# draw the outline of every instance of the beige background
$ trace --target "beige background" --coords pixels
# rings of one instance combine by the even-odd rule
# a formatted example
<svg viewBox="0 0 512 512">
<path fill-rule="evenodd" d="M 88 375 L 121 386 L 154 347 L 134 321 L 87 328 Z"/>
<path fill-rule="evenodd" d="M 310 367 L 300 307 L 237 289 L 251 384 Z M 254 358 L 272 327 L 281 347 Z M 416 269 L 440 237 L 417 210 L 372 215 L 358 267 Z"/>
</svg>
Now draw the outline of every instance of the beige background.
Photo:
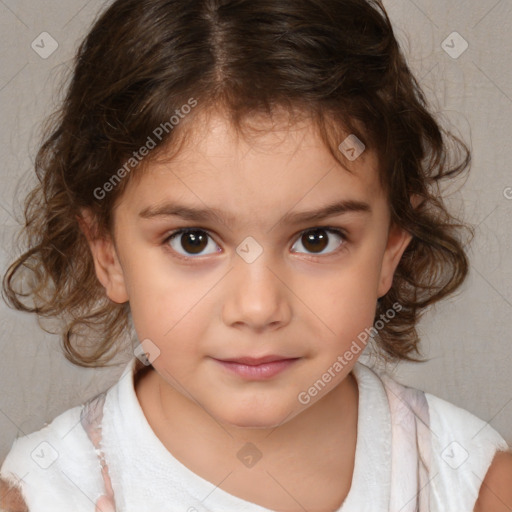
<svg viewBox="0 0 512 512">
<path fill-rule="evenodd" d="M 431 361 L 421 365 L 402 364 L 396 369 L 398 380 L 424 389 L 469 410 L 488 422 L 512 444 L 512 390 L 510 372 L 512 361 L 512 291 L 511 227 L 512 199 L 511 146 L 512 90 L 510 52 L 512 40 L 512 3 L 506 0 L 387 0 L 385 4 L 395 25 L 397 35 L 430 100 L 443 115 L 439 117 L 472 144 L 473 152 L 472 172 L 460 193 L 454 186 L 450 202 L 455 210 L 478 227 L 471 251 L 471 275 L 459 294 L 428 313 L 420 324 L 424 351 Z M 104 3 L 100 0 L 0 0 L 0 101 L 3 124 L 0 128 L 1 145 L 0 230 L 1 242 L 0 261 L 2 272 L 14 254 L 12 238 L 16 232 L 21 210 L 19 202 L 32 178 L 32 164 L 39 137 L 40 122 L 51 112 L 58 98 L 58 85 L 69 64 L 79 41 Z M 0 387 L 0 459 L 4 458 L 15 437 L 37 430 L 65 410 L 83 402 L 116 381 L 130 355 L 129 351 L 120 356 L 120 367 L 108 370 L 87 370 L 72 366 L 61 354 L 57 337 L 44 333 L 31 316 L 11 311 L 2 303 L 0 307 Z M 442 42 L 456 30 L 470 46 L 456 59 L 443 51 Z M 45 31 L 58 43 L 58 49 L 44 60 L 30 45 Z M 456 51 L 462 48 L 460 40 L 451 35 L 446 42 Z M 45 36 L 45 51 L 51 48 L 49 37 Z"/>
</svg>

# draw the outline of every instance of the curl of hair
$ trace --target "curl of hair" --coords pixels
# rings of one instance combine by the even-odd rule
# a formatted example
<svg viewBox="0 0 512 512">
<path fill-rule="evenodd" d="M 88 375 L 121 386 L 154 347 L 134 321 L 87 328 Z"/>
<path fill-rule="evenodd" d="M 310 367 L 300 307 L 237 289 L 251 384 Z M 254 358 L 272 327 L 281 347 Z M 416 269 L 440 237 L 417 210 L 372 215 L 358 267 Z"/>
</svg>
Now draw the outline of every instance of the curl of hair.
<svg viewBox="0 0 512 512">
<path fill-rule="evenodd" d="M 333 156 L 349 169 L 350 164 L 338 149 L 342 136 L 353 133 L 379 156 L 379 178 L 389 200 L 392 221 L 414 235 L 397 268 L 391 289 L 378 303 L 375 319 L 398 303 L 402 311 L 387 322 L 377 338 L 385 357 L 414 360 L 419 351 L 416 325 L 424 309 L 456 291 L 468 274 L 468 263 L 459 234 L 464 226 L 448 212 L 439 189 L 442 181 L 456 176 L 469 166 L 470 152 L 463 142 L 442 128 L 430 113 L 423 92 L 408 67 L 397 42 L 387 14 L 380 0 L 116 0 L 96 21 L 77 51 L 72 79 L 61 107 L 50 121 L 34 164 L 39 183 L 26 200 L 24 237 L 27 249 L 7 270 L 3 283 L 4 298 L 14 308 L 35 313 L 41 318 L 57 318 L 63 321 L 63 343 L 67 359 L 80 366 L 103 366 L 111 360 L 120 341 L 130 330 L 129 305 L 110 302 L 96 277 L 92 257 L 79 222 L 83 210 L 91 211 L 97 227 L 96 236 L 112 234 L 112 210 L 129 181 L 136 178 L 164 149 L 180 149 L 200 112 L 221 107 L 237 130 L 243 131 L 251 117 L 262 114 L 271 118 L 278 109 L 311 118 Z M 449 163 L 448 137 L 466 154 L 457 165 Z M 150 137 L 155 148 L 144 160 L 127 168 L 137 151 L 148 143 Z M 84 351 L 77 345 L 80 339 L 88 340 L 94 330 L 98 336 Z M 421 205 L 413 207 L 410 200 L 413 195 L 421 199 Z M 171 125 L 172 115 L 180 121 Z"/>
</svg>

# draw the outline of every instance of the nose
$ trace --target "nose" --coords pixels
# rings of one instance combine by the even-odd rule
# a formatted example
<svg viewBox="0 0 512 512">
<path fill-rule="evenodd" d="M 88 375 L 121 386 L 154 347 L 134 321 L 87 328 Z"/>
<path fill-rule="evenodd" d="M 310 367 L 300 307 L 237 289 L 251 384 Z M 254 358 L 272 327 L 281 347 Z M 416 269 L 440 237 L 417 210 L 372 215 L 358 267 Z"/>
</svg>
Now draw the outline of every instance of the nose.
<svg viewBox="0 0 512 512">
<path fill-rule="evenodd" d="M 249 263 L 237 255 L 234 260 L 234 267 L 228 275 L 223 310 L 223 318 L 226 325 L 242 328 L 243 327 L 259 332 L 281 328 L 289 323 L 291 316 L 290 295 L 291 291 L 286 284 L 286 278 L 276 265 L 269 261 L 264 252 L 254 261 Z"/>
</svg>

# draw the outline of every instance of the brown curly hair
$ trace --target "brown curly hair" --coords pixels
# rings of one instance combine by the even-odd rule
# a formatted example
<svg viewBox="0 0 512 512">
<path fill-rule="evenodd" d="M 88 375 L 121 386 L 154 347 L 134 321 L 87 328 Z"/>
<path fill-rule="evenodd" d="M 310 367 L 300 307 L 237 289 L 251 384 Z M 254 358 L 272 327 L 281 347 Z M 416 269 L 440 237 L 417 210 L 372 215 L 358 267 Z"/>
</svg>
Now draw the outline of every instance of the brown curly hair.
<svg viewBox="0 0 512 512">
<path fill-rule="evenodd" d="M 62 107 L 49 119 L 35 162 L 38 185 L 25 199 L 24 253 L 8 268 L 3 281 L 4 298 L 13 308 L 36 313 L 41 320 L 57 318 L 63 322 L 63 346 L 67 359 L 80 366 L 107 366 L 131 328 L 128 304 L 111 303 L 96 277 L 92 257 L 79 222 L 82 209 L 92 211 L 100 235 L 112 232 L 112 210 L 126 186 L 164 148 L 179 148 L 197 113 L 221 105 L 239 132 L 253 114 L 271 116 L 277 109 L 306 114 L 313 120 L 329 150 L 346 168 L 348 163 L 338 148 L 341 133 L 355 134 L 366 146 L 378 152 L 380 180 L 388 197 L 392 221 L 414 235 L 398 266 L 391 289 L 377 304 L 375 319 L 399 302 L 402 310 L 379 331 L 378 344 L 386 358 L 416 360 L 413 353 L 419 354 L 416 324 L 426 307 L 455 292 L 468 274 L 468 262 L 460 236 L 461 229 L 474 230 L 451 216 L 442 200 L 441 180 L 458 175 L 470 165 L 470 152 L 462 141 L 441 127 L 429 111 L 425 96 L 407 65 L 381 0 L 116 0 L 96 21 L 77 51 L 72 77 Z M 168 123 L 151 154 L 128 173 L 126 163 L 146 143 L 157 127 Z M 173 128 L 168 121 L 193 99 L 198 106 Z M 450 163 L 449 139 L 463 152 L 457 163 Z M 421 204 L 413 208 L 410 199 L 413 194 L 421 198 Z M 124 179 L 112 182 L 114 174 Z M 104 194 L 106 182 L 113 184 Z"/>
</svg>

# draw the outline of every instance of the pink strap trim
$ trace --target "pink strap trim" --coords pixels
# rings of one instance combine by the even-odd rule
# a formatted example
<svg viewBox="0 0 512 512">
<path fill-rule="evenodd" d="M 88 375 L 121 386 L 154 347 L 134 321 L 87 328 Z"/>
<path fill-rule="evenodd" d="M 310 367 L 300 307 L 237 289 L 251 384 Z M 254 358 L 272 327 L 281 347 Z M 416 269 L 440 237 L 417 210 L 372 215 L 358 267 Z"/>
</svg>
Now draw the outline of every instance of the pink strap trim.
<svg viewBox="0 0 512 512">
<path fill-rule="evenodd" d="M 81 412 L 81 423 L 84 429 L 94 446 L 99 459 L 102 470 L 102 475 L 105 487 L 105 497 L 111 501 L 112 506 L 115 506 L 114 494 L 105 458 L 100 446 L 102 435 L 102 429 L 103 409 L 107 392 L 104 392 L 85 403 Z"/>
<path fill-rule="evenodd" d="M 382 378 L 388 398 L 392 419 L 392 485 L 390 501 L 390 510 L 399 510 L 403 512 L 428 512 L 430 508 L 430 490 L 429 483 L 431 439 L 429 409 L 424 392 L 416 389 L 401 385 L 391 379 L 386 374 Z"/>
</svg>

